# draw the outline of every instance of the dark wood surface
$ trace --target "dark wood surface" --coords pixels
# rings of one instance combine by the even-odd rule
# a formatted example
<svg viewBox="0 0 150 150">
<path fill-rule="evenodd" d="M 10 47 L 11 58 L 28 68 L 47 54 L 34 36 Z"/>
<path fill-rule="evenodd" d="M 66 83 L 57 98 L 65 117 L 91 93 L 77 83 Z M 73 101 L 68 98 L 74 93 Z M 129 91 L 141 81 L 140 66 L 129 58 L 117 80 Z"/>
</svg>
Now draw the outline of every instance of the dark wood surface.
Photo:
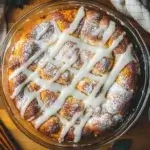
<svg viewBox="0 0 150 150">
<path fill-rule="evenodd" d="M 137 122 L 122 138 L 130 138 L 133 140 L 133 144 L 132 145 L 131 150 L 150 150 L 150 124 L 148 121 L 148 117 L 147 113 L 149 104 L 147 104 L 147 107 L 143 113 L 140 118 Z M 29 150 L 44 150 L 47 149 L 43 147 L 31 140 L 26 136 L 16 127 L 8 116 L 8 115 L 1 101 L 0 102 L 0 119 L 2 119 L 6 126 L 10 131 L 16 140 L 20 145 L 22 149 Z M 7 17 L 8 25 L 8 29 L 10 29 L 13 24 L 22 16 L 28 11 L 30 10 L 41 3 L 49 1 L 50 0 L 27 0 L 29 1 L 28 5 L 25 5 L 23 10 L 18 8 L 12 8 L 8 10 Z M 146 43 L 149 49 L 150 49 L 150 34 L 145 32 L 136 22 L 129 18 L 136 27 L 140 32 Z M 109 0 L 99 0 L 102 4 L 112 9 L 114 9 L 114 7 L 110 4 Z M 109 145 L 101 149 L 102 150 L 107 150 L 109 146 Z"/>
<path fill-rule="evenodd" d="M 0 120 L 0 149 L 3 150 L 20 150 L 20 147 L 16 140 L 14 140 L 14 138 L 11 134 L 9 130 L 5 127 L 4 123 Z"/>
</svg>

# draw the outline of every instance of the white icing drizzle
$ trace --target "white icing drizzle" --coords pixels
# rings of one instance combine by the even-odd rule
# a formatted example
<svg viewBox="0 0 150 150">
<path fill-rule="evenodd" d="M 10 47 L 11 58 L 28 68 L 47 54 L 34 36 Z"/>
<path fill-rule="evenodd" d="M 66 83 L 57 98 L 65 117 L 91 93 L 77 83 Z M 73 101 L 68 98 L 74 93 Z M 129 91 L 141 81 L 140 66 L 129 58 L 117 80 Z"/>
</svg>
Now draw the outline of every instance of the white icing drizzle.
<svg viewBox="0 0 150 150">
<path fill-rule="evenodd" d="M 56 23 L 53 23 L 56 31 L 55 30 L 55 35 L 56 35 L 58 36 L 53 36 L 53 38 L 51 38 L 50 42 L 51 40 L 51 42 L 47 44 L 45 43 L 44 47 L 43 45 L 41 45 L 40 41 L 36 41 L 38 45 L 40 42 L 40 46 L 43 48 L 35 54 L 26 62 L 19 68 L 14 71 L 9 77 L 9 81 L 10 80 L 25 70 L 26 70 L 27 67 L 33 62 L 43 53 L 48 50 L 49 44 L 51 44 L 55 43 L 60 32 L 58 29 L 58 27 L 56 27 Z"/>
<path fill-rule="evenodd" d="M 33 92 L 29 92 L 26 88 L 24 95 L 25 95 L 29 98 L 27 98 L 25 103 L 24 104 L 23 106 L 22 104 L 21 111 L 21 115 L 23 118 L 26 109 L 32 100 L 37 97 L 39 97 L 41 96 L 38 96 L 41 90 L 42 91 L 47 90 L 57 92 L 61 91 L 63 88 L 60 84 L 56 83 L 53 83 L 46 80 L 42 79 L 39 78 L 37 72 L 33 73 L 31 72 L 33 71 L 29 71 L 25 72 L 26 75 L 31 76 L 32 76 L 32 81 L 41 87 L 40 91 Z M 73 90 L 75 91 L 71 95 L 77 99 L 81 99 L 81 100 L 86 98 L 86 95 L 77 90 Z M 13 97 L 17 96 L 21 90 L 24 85 L 26 85 L 27 82 L 29 82 L 29 80 L 27 80 L 21 84 L 15 89 L 16 91 L 15 95 L 13 95 Z M 40 100 L 37 102 L 40 103 Z M 41 98 L 37 98 L 39 99 Z"/>
<path fill-rule="evenodd" d="M 105 84 L 104 85 L 103 90 L 105 94 L 109 88 L 114 82 L 120 72 L 126 65 L 132 61 L 133 61 L 132 50 L 132 46 L 131 44 L 129 45 L 128 46 L 125 52 L 125 53 L 122 54 L 118 60 L 114 67 L 110 73 L 108 78 Z"/>
<path fill-rule="evenodd" d="M 103 35 L 102 39 L 102 43 L 105 44 L 112 35 L 115 30 L 115 24 L 116 26 L 115 22 L 111 21 L 110 22 L 108 28 L 106 30 Z"/>
<path fill-rule="evenodd" d="M 84 103 L 86 107 L 89 106 L 93 105 L 92 102 L 93 104 L 93 99 L 95 104 L 95 99 L 96 95 L 99 91 L 102 85 L 106 82 L 107 78 L 107 75 L 105 75 L 104 77 L 103 75 L 103 80 L 102 80 L 99 82 L 98 83 L 92 92 L 84 101 Z M 105 100 L 104 99 L 100 99 L 101 103 Z"/>
<path fill-rule="evenodd" d="M 74 135 L 74 141 L 75 143 L 79 142 L 79 141 L 81 138 L 82 130 L 84 126 L 91 116 L 92 114 L 92 112 L 90 111 L 86 113 L 80 120 L 80 124 L 75 126 Z"/>
<path fill-rule="evenodd" d="M 28 105 L 32 102 L 30 101 L 34 101 L 33 100 L 36 96 L 36 92 L 29 92 L 27 88 L 25 88 L 24 93 L 24 100 L 25 100 L 22 105 L 21 108 L 20 113 L 23 118 L 24 116 L 24 114 L 26 110 L 27 106 L 30 106 Z"/>
<path fill-rule="evenodd" d="M 40 56 L 43 52 L 47 50 L 47 48 L 46 48 L 44 49 L 43 49 L 39 51 L 35 54 L 25 63 L 19 68 L 14 71 L 9 77 L 9 81 L 10 80 L 25 70 L 26 70 L 27 67 Z"/>
<path fill-rule="evenodd" d="M 61 134 L 59 138 L 59 142 L 62 142 L 65 136 L 69 130 L 75 123 L 78 118 L 82 115 L 82 112 L 77 112 L 79 113 L 75 113 L 75 114 L 71 120 L 71 121 L 66 122 L 62 122 L 65 123 L 63 128 L 61 132 Z"/>
<path fill-rule="evenodd" d="M 103 54 L 103 49 L 98 48 L 96 53 L 93 57 L 88 63 L 86 62 L 76 75 L 72 81 L 72 83 L 67 87 L 63 89 L 62 90 L 60 95 L 57 100 L 50 108 L 46 109 L 42 116 L 41 116 L 35 120 L 35 127 L 37 128 L 51 116 L 57 113 L 57 112 L 61 107 L 62 109 L 62 107 L 64 103 L 66 98 L 73 93 L 75 87 L 78 82 L 91 70 L 98 61 L 104 57 L 108 57 L 110 52 L 111 51 L 108 51 L 104 53 Z"/>
<path fill-rule="evenodd" d="M 71 94 L 72 94 L 77 83 L 92 69 L 96 63 L 104 57 L 109 57 L 109 56 L 111 52 L 112 51 L 105 50 L 105 54 L 104 51 L 104 50 L 99 47 L 96 51 L 96 53 L 93 57 L 89 63 L 85 63 L 78 73 L 77 73 L 72 82 L 71 85 L 70 85 L 62 90 L 60 95 L 57 100 L 50 108 L 46 109 L 42 116 L 41 116 L 35 120 L 35 127 L 37 128 L 51 116 L 57 113 L 57 112 L 61 107 L 62 109 L 62 107 L 64 103 L 66 98 Z M 61 37 L 63 37 L 62 41 L 59 40 L 57 43 L 62 43 L 55 46 L 57 47 L 54 51 L 54 53 L 58 52 L 58 48 L 60 49 L 62 46 L 64 42 L 63 38 L 64 39 L 68 39 L 66 38 L 67 37 L 66 33 L 62 33 Z M 72 39 L 70 38 L 69 38 L 70 41 Z M 59 102 L 59 106 L 58 104 Z"/>
<path fill-rule="evenodd" d="M 104 31 L 105 29 L 106 31 L 106 27 L 105 26 L 101 26 L 95 30 L 92 32 L 91 32 L 93 36 L 101 36 Z"/>
<path fill-rule="evenodd" d="M 20 93 L 22 89 L 28 82 L 32 81 L 41 87 L 39 91 L 29 92 L 27 88 L 28 87 L 24 88 L 24 99 L 21 104 L 20 109 L 21 116 L 24 117 L 25 112 L 30 103 L 36 98 L 43 111 L 42 115 L 35 120 L 34 123 L 35 128 L 39 128 L 42 124 L 52 116 L 55 115 L 59 118 L 63 125 L 62 131 L 59 140 L 61 142 L 71 127 L 73 126 L 75 127 L 74 134 L 75 135 L 74 142 L 78 142 L 80 140 L 83 127 L 92 115 L 92 111 L 86 111 L 87 107 L 91 106 L 95 108 L 101 104 L 106 100 L 105 97 L 106 92 L 107 92 L 116 79 L 121 70 L 130 62 L 133 60 L 132 54 L 131 53 L 132 45 L 129 45 L 125 53 L 121 54 L 111 72 L 102 76 L 103 77 L 93 75 L 90 72 L 97 62 L 101 60 L 104 56 L 110 58 L 113 51 L 123 39 L 125 32 L 124 32 L 114 40 L 112 44 L 108 49 L 103 47 L 104 45 L 114 33 L 116 27 L 115 22 L 111 21 L 110 20 L 108 28 L 104 32 L 104 28 L 99 28 L 92 34 L 97 35 L 103 32 L 102 41 L 99 46 L 92 46 L 83 42 L 79 39 L 68 34 L 73 33 L 77 28 L 79 24 L 85 15 L 84 7 L 80 7 L 74 20 L 70 25 L 71 26 L 62 33 L 61 33 L 55 21 L 52 21 L 55 29 L 53 37 L 50 39 L 50 43 L 36 53 L 26 62 L 18 69 L 17 69 L 10 75 L 9 80 L 13 79 L 14 77 L 18 75 L 22 72 L 28 77 L 25 81 L 15 88 L 14 92 L 10 98 L 14 98 Z M 71 95 L 77 99 L 82 100 L 85 105 L 84 110 L 75 114 L 70 121 L 67 120 L 58 115 L 57 113 L 63 106 L 66 98 Z M 52 79 L 48 81 L 40 78 L 38 74 L 38 68 L 34 73 L 26 68 L 40 56 L 40 55 L 45 52 L 45 56 L 38 62 L 38 67 L 44 68 L 47 63 L 50 63 L 54 65 L 59 65 L 60 69 L 59 68 L 55 75 Z M 93 80 L 98 82 L 89 96 L 87 96 L 75 89 L 78 82 L 82 80 L 84 77 L 88 77 Z M 77 70 L 71 67 L 78 59 L 76 52 L 77 47 L 80 50 L 86 50 L 96 54 L 89 60 L 85 61 L 81 69 L 77 71 Z M 57 92 L 61 91 L 59 96 L 57 100 L 49 107 L 45 107 L 45 104 L 42 103 L 40 99 L 40 92 L 44 90 L 48 90 L 52 91 Z M 68 70 L 74 73 L 75 75 L 70 85 L 66 87 L 62 87 L 60 84 L 54 83 L 64 71 Z M 68 41 L 75 43 L 75 46 L 71 47 L 68 52 L 61 56 L 61 62 L 55 63 L 54 59 L 57 54 L 63 46 Z M 46 28 L 39 33 L 37 37 L 38 41 L 35 41 L 39 44 L 41 44 L 39 38 L 45 34 L 49 27 L 48 25 Z M 103 84 L 103 87 L 101 92 L 97 98 L 96 96 Z M 80 117 L 80 123 L 76 126 L 75 123 Z M 84 111 L 86 113 L 83 115 Z"/>
<path fill-rule="evenodd" d="M 86 76 L 87 77 L 94 80 L 94 81 L 98 81 L 102 80 L 102 77 L 101 76 L 97 76 L 93 74 L 89 73 L 87 73 Z M 74 68 L 70 68 L 69 71 L 70 71 L 74 74 L 77 74 L 78 72 L 79 71 Z"/>
<path fill-rule="evenodd" d="M 90 61 L 89 63 L 85 63 L 78 73 L 77 73 L 72 82 L 71 85 L 66 88 L 63 89 L 61 93 L 59 98 L 57 100 L 51 107 L 46 110 L 45 111 L 43 115 L 38 118 L 35 122 L 35 127 L 37 128 L 51 116 L 55 114 L 61 107 L 62 109 L 62 107 L 64 103 L 66 98 L 71 94 L 72 94 L 75 87 L 78 82 L 91 70 L 96 63 L 104 57 L 108 57 L 110 54 L 112 49 L 109 50 L 104 53 L 103 49 L 97 49 L 97 51 L 96 53 Z M 92 95 L 88 97 L 88 98 L 90 102 L 93 97 L 94 99 L 98 91 L 100 87 L 100 84 L 97 84 L 99 85 L 95 87 L 97 87 L 97 92 L 96 91 L 96 90 L 93 90 Z M 104 98 L 100 99 L 101 100 L 101 102 L 104 101 Z M 118 39 L 120 40 L 120 36 L 119 38 L 116 39 L 118 42 Z M 99 101 L 95 104 L 97 105 L 97 103 L 101 103 Z M 58 107 L 58 103 L 60 104 Z M 90 104 L 92 105 L 91 102 Z"/>
<path fill-rule="evenodd" d="M 110 87 L 114 82 L 116 79 L 118 75 L 125 66 L 132 61 L 133 61 L 133 58 L 131 53 L 132 51 L 131 52 L 132 48 L 132 45 L 131 44 L 129 45 L 128 46 L 125 53 L 123 53 L 120 57 L 112 70 L 109 75 L 106 81 L 100 94 L 97 98 L 96 98 L 94 103 L 93 104 L 91 100 L 91 105 L 95 108 L 101 104 L 102 102 L 102 98 L 104 102 L 105 100 L 106 102 L 105 95 L 107 91 L 108 91 Z"/>
<path fill-rule="evenodd" d="M 85 103 L 86 105 L 84 106 L 89 106 L 89 105 L 94 107 L 95 108 L 99 106 L 102 102 L 106 100 L 105 97 L 106 92 L 107 92 L 110 87 L 114 82 L 120 72 L 127 64 L 133 60 L 132 54 L 131 53 L 132 45 L 130 44 L 127 48 L 125 53 L 122 54 L 114 67 L 110 73 L 108 77 L 107 78 L 107 74 L 104 78 L 103 83 L 105 82 L 104 86 L 100 95 L 96 98 L 95 97 L 100 88 L 102 84 L 100 83 L 97 84 L 97 85 L 90 96 L 86 99 L 85 98 Z M 75 128 L 75 132 L 74 133 L 75 135 L 74 142 L 78 142 L 80 140 L 81 136 L 81 132 L 76 132 L 78 131 L 82 131 L 82 127 L 83 128 L 85 124 L 83 124 L 83 123 L 87 123 L 85 122 L 87 121 L 82 121 L 84 122 L 77 126 L 77 128 Z M 84 117 L 86 118 L 86 113 L 85 116 L 84 115 L 83 119 L 84 120 Z M 121 37 L 117 38 L 120 39 L 120 38 Z M 89 117 L 88 115 L 87 119 Z M 94 98 L 94 103 L 93 101 Z"/>
<path fill-rule="evenodd" d="M 112 50 L 114 50 L 123 39 L 126 34 L 124 31 L 116 40 L 115 39 L 109 49 Z"/>
<path fill-rule="evenodd" d="M 70 34 L 74 32 L 77 28 L 79 24 L 85 15 L 84 7 L 80 7 L 76 16 L 74 20 L 71 24 L 69 28 L 64 32 L 66 32 Z"/>
<path fill-rule="evenodd" d="M 27 69 L 24 73 L 28 76 L 28 78 L 18 86 L 16 87 L 12 95 L 11 96 L 12 99 L 16 98 L 14 97 L 16 96 L 20 93 L 22 89 L 26 84 L 32 80 L 37 76 L 37 72 L 35 72 L 31 74 L 30 73 L 29 69 L 28 71 Z"/>
<path fill-rule="evenodd" d="M 45 23 L 45 28 L 41 31 L 37 33 L 37 35 L 36 39 L 39 40 L 41 37 L 42 36 L 46 33 L 50 26 L 50 23 Z"/>
<path fill-rule="evenodd" d="M 69 121 L 60 115 L 58 113 L 56 116 L 58 117 L 63 125 L 66 125 Z"/>
</svg>

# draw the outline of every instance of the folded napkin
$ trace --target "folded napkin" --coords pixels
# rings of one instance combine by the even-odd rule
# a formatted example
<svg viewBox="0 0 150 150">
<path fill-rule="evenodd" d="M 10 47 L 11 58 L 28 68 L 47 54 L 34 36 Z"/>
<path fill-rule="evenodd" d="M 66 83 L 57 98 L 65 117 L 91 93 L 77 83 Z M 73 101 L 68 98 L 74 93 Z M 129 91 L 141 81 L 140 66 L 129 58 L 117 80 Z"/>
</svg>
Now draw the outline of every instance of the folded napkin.
<svg viewBox="0 0 150 150">
<path fill-rule="evenodd" d="M 110 0 L 113 5 L 114 5 L 116 9 L 126 15 L 133 17 L 146 31 L 150 33 L 150 11 L 149 13 L 150 9 L 150 1 L 148 0 Z"/>
</svg>

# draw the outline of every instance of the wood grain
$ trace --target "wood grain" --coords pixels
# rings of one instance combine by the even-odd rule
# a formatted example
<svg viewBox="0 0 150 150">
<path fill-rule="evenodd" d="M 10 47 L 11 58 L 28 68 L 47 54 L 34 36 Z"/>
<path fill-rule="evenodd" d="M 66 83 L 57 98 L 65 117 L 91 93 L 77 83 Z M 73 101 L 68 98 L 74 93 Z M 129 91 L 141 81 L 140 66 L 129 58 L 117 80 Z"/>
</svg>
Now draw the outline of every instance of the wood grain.
<svg viewBox="0 0 150 150">
<path fill-rule="evenodd" d="M 8 150 L 17 150 L 15 149 L 20 150 L 20 148 L 18 144 L 14 139 L 7 128 L 5 126 L 1 120 L 0 121 L 0 145 L 2 148 L 2 149 L 6 150 L 10 149 Z"/>
<path fill-rule="evenodd" d="M 150 123 L 148 122 L 147 109 L 147 107 L 144 112 L 140 118 L 137 122 L 122 138 L 130 138 L 134 141 L 133 142 L 131 150 L 150 150 Z M 9 117 L 3 105 L 0 100 L 0 119 L 2 119 L 5 123 L 6 127 L 9 129 L 16 140 L 20 145 L 23 150 L 45 150 L 47 149 L 43 147 L 31 140 L 20 131 L 19 130 L 13 123 Z M 21 17 L 27 12 L 36 6 L 44 2 L 50 1 L 48 0 L 28 0 L 28 5 L 25 5 L 23 10 L 21 9 L 12 7 L 8 12 L 7 14 L 8 28 L 10 29 L 11 26 Z M 129 18 L 136 27 L 140 32 L 146 43 L 149 49 L 150 49 L 150 34 L 146 33 L 136 22 Z M 101 3 L 112 9 L 114 9 L 114 7 L 110 4 L 108 0 L 99 0 Z M 108 150 L 109 145 L 101 149 L 102 150 Z"/>
</svg>

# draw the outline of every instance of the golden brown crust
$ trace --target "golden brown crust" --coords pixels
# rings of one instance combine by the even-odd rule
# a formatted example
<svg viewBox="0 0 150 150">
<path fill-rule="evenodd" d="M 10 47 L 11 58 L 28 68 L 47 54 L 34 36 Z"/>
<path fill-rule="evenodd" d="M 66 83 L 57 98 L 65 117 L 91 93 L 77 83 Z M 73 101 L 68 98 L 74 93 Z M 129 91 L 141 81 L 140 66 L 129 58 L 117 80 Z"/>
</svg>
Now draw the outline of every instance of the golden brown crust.
<svg viewBox="0 0 150 150">
<path fill-rule="evenodd" d="M 69 120 L 73 117 L 74 114 L 83 110 L 84 108 L 84 106 L 81 100 L 77 100 L 72 97 L 68 97 L 65 102 L 63 107 L 62 108 L 59 112 L 60 115 L 65 118 Z"/>
<path fill-rule="evenodd" d="M 59 119 L 56 117 L 52 117 L 46 121 L 39 129 L 39 131 L 46 135 L 53 137 L 56 137 L 59 133 L 61 127 Z"/>
<path fill-rule="evenodd" d="M 43 102 L 44 103 L 48 104 L 47 105 L 47 107 L 53 104 L 57 99 L 59 95 L 59 93 L 48 91 L 50 90 L 44 90 L 46 91 L 42 91 L 40 94 L 41 99 Z"/>
<path fill-rule="evenodd" d="M 36 118 L 36 116 L 40 109 L 38 105 L 38 103 L 36 99 L 32 101 L 27 108 L 25 112 L 24 118 L 27 120 L 32 118 L 32 119 Z"/>
<path fill-rule="evenodd" d="M 136 83 L 137 79 L 137 75 L 134 74 L 137 72 L 137 65 L 136 63 L 132 61 L 133 62 L 131 62 L 122 70 L 120 74 L 116 80 L 116 84 L 117 83 L 128 90 L 132 90 L 135 91 L 137 86 L 135 83 Z"/>
<path fill-rule="evenodd" d="M 92 70 L 92 73 L 96 75 L 101 75 L 107 72 L 112 68 L 114 60 L 111 58 L 107 58 L 106 57 L 102 58 L 99 62 L 98 61 Z"/>
<path fill-rule="evenodd" d="M 93 81 L 88 78 L 83 78 L 85 79 L 81 79 L 83 80 L 79 82 L 77 86 L 77 89 L 82 92 L 88 95 L 91 94 L 92 91 L 96 85 L 96 81 Z"/>
<path fill-rule="evenodd" d="M 114 92 L 110 87 L 110 94 L 106 94 L 107 99 L 106 105 L 102 108 L 103 114 L 99 114 L 90 118 L 87 123 L 84 127 L 82 132 L 82 136 L 86 136 L 90 134 L 101 134 L 105 129 L 109 128 L 117 122 L 113 117 L 117 115 L 123 116 L 125 110 L 131 98 L 128 92 L 134 92 L 136 89 L 137 73 L 137 69 L 136 62 L 131 62 L 121 71 L 116 80 L 115 83 L 119 85 L 120 89 L 124 88 L 128 91 L 126 94 L 123 90 Z M 18 68 L 23 64 L 29 60 L 32 56 L 40 50 L 39 46 L 31 40 L 35 38 L 37 33 L 36 29 L 44 22 L 48 22 L 51 20 L 55 20 L 61 32 L 67 29 L 76 16 L 77 9 L 73 9 L 71 10 L 60 10 L 52 12 L 43 16 L 35 21 L 31 22 L 24 28 L 22 30 L 21 34 L 17 35 L 19 42 L 15 43 L 14 50 L 13 50 L 9 60 L 8 73 L 10 75 Z M 93 28 L 97 28 L 100 26 L 104 29 L 108 28 L 110 21 L 110 16 L 103 16 L 101 17 L 99 12 L 91 11 L 87 10 L 85 18 L 81 21 L 77 29 L 72 35 L 91 45 L 98 46 L 102 39 L 103 29 L 101 34 L 97 34 L 96 32 L 92 33 Z M 130 42 L 128 36 L 126 35 L 116 48 L 113 50 L 113 54 L 111 58 L 104 57 L 99 61 L 96 64 L 92 69 L 90 73 L 96 76 L 101 76 L 108 73 L 114 66 L 116 57 L 125 52 L 127 47 Z M 83 111 L 85 107 L 82 99 L 75 99 L 71 94 L 65 101 L 64 105 L 59 111 L 59 115 L 64 118 L 68 120 L 72 118 L 75 113 Z M 38 130 L 44 134 L 58 139 L 62 128 L 61 122 L 58 117 L 52 116 L 46 121 L 42 124 Z M 42 69 L 37 65 L 40 59 L 35 60 L 32 64 L 28 66 L 28 69 L 35 72 L 36 68 L 41 80 L 42 78 L 48 82 L 56 75 L 57 70 L 61 68 L 51 64 L 47 64 Z M 34 99 L 28 106 L 25 112 L 24 118 L 33 122 L 43 111 L 39 106 L 37 99 Z M 60 94 L 59 92 L 55 92 L 48 90 L 40 91 L 40 98 L 45 107 L 43 108 L 47 108 L 55 103 Z M 92 91 L 97 84 L 95 80 L 90 80 L 92 79 L 88 78 L 84 78 L 77 84 L 76 89 L 85 94 L 90 95 Z M 80 54 L 78 49 L 76 49 L 76 55 L 78 55 L 78 60 L 71 66 L 75 69 L 80 70 L 85 60 L 90 60 L 95 55 L 90 51 L 83 50 Z M 75 74 L 68 70 L 67 70 L 55 81 L 62 86 L 69 86 Z M 11 95 L 14 91 L 15 87 L 24 82 L 28 77 L 22 73 L 9 81 L 9 90 Z M 121 25 L 117 25 L 115 31 L 111 37 L 106 42 L 105 47 L 109 48 L 114 41 L 125 31 Z M 29 92 L 35 92 L 40 90 L 40 86 L 32 81 L 29 81 L 27 86 L 26 86 Z M 74 137 L 74 129 L 75 128 L 71 127 L 66 136 L 66 140 L 73 141 Z M 76 44 L 69 41 L 64 44 L 59 52 L 66 50 L 65 47 L 66 45 L 70 49 Z M 14 99 L 16 106 L 18 105 L 17 100 L 22 101 L 24 94 L 20 93 Z M 53 26 L 46 34 L 42 36 L 43 40 L 50 38 L 50 33 L 53 32 Z M 113 107 L 109 107 L 109 103 L 115 106 Z M 56 62 L 60 61 L 55 58 Z M 116 97 L 120 97 L 119 101 Z M 127 100 L 123 103 L 122 100 Z M 18 107 L 18 108 L 20 112 L 20 107 Z"/>
</svg>

